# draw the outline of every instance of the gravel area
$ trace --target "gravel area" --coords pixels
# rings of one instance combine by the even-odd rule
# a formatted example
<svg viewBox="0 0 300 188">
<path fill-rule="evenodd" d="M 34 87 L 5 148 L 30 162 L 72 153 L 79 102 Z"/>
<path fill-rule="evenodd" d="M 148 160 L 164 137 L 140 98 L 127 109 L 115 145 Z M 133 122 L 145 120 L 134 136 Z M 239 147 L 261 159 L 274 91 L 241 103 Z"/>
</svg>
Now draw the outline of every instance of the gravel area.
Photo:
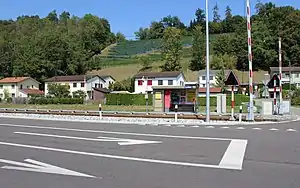
<svg viewBox="0 0 300 188">
<path fill-rule="evenodd" d="M 35 119 L 47 120 L 66 121 L 86 122 L 101 123 L 112 123 L 117 124 L 115 123 L 124 124 L 136 124 L 145 125 L 149 124 L 154 125 L 166 124 L 171 125 L 207 125 L 208 123 L 202 120 L 191 120 L 179 119 L 176 123 L 174 119 L 149 118 L 130 118 L 108 117 L 104 117 L 101 121 L 99 117 L 91 116 L 81 116 L 59 115 L 51 115 L 29 114 L 22 114 L 16 113 L 14 114 L 0 113 L 0 118 L 3 117 L 12 118 Z M 240 123 L 237 121 L 211 121 L 208 125 L 242 125 L 273 124 L 277 122 L 266 121 L 264 122 L 244 122 Z M 276 116 L 277 118 L 281 118 L 281 120 L 288 120 L 289 118 L 281 116 Z"/>
</svg>

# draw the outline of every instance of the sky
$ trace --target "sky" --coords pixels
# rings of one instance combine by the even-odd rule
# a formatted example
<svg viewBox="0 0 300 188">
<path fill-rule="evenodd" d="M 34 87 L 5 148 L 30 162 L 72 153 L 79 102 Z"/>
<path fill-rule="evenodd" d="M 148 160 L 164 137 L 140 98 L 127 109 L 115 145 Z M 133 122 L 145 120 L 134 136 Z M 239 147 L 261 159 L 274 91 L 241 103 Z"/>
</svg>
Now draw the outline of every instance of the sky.
<svg viewBox="0 0 300 188">
<path fill-rule="evenodd" d="M 81 17 L 85 14 L 90 13 L 105 18 L 110 22 L 112 31 L 115 32 L 121 32 L 129 39 L 134 39 L 134 32 L 138 30 L 141 27 L 148 27 L 152 21 L 158 21 L 163 17 L 170 15 L 179 17 L 183 23 L 188 24 L 190 20 L 194 18 L 194 13 L 197 8 L 205 9 L 205 0 L 83 0 L 85 1 L 79 0 L 1 0 L 0 7 L 0 19 L 15 19 L 19 16 L 24 15 L 39 15 L 40 17 L 44 17 L 53 10 L 56 10 L 58 14 L 64 11 L 67 11 L 74 15 Z M 233 14 L 245 15 L 245 0 L 209 0 L 209 13 L 211 18 L 213 5 L 214 6 L 217 2 L 220 10 L 220 15 L 224 16 L 225 6 L 230 5 Z M 263 3 L 271 1 L 278 6 L 289 5 L 300 8 L 300 0 L 261 0 Z M 250 0 L 251 2 L 252 12 L 254 12 L 254 8 L 257 0 Z"/>
</svg>

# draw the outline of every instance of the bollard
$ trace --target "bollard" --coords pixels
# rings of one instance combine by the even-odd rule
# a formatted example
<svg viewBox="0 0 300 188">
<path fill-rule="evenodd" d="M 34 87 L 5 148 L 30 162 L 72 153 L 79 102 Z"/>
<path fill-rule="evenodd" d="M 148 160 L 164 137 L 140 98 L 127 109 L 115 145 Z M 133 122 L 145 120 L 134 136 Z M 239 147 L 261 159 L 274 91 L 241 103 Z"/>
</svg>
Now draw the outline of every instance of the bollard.
<svg viewBox="0 0 300 188">
<path fill-rule="evenodd" d="M 102 118 L 102 106 L 103 105 L 99 104 L 99 113 L 100 121 Z"/>
<path fill-rule="evenodd" d="M 176 103 L 175 108 L 175 121 L 177 124 L 178 114 L 178 105 Z"/>
<path fill-rule="evenodd" d="M 241 124 L 242 120 L 242 105 L 240 106 L 239 117 L 239 121 Z"/>
</svg>

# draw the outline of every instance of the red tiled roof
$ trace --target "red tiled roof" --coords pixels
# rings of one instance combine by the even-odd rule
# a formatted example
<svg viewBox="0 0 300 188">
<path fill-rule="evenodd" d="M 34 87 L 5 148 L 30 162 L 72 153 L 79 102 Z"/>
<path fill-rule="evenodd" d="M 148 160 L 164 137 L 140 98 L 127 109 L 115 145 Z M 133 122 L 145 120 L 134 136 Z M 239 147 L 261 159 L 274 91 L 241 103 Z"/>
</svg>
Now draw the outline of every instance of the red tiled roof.
<svg viewBox="0 0 300 188">
<path fill-rule="evenodd" d="M 4 78 L 0 80 L 0 83 L 18 83 L 23 81 L 29 78 L 30 77 L 6 77 L 8 78 Z"/>
<path fill-rule="evenodd" d="M 222 89 L 220 88 L 210 88 L 210 93 L 221 93 L 222 91 Z M 199 93 L 205 93 L 206 92 L 206 88 L 199 88 Z"/>
<path fill-rule="evenodd" d="M 36 89 L 23 89 L 22 92 L 28 94 L 33 94 L 44 95 L 44 91 L 43 91 Z"/>
</svg>

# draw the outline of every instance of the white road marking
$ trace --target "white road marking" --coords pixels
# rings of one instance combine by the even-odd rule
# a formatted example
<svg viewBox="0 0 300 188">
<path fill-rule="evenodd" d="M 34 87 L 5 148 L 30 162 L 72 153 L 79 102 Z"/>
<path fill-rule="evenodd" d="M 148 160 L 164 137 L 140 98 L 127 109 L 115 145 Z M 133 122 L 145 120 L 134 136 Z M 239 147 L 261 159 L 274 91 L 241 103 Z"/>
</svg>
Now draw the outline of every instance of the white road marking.
<svg viewBox="0 0 300 188">
<path fill-rule="evenodd" d="M 272 128 L 268 130 L 272 131 L 278 131 L 280 129 L 274 128 Z"/>
<path fill-rule="evenodd" d="M 219 166 L 226 168 L 229 168 L 242 169 L 243 161 L 246 149 L 247 144 L 247 140 L 232 140 L 228 147 L 219 164 Z"/>
<path fill-rule="evenodd" d="M 161 143 L 163 142 L 157 141 L 138 140 L 132 139 L 117 138 L 111 137 L 97 137 L 101 139 L 99 139 L 79 137 L 67 136 L 61 135 L 45 134 L 39 133 L 21 132 L 13 132 L 16 134 L 26 135 L 37 136 L 45 137 L 60 138 L 66 139 L 83 140 L 87 141 L 106 142 L 117 142 L 119 146 L 120 145 L 129 145 L 148 144 Z"/>
<path fill-rule="evenodd" d="M 201 126 L 196 125 L 194 126 L 192 126 L 190 127 L 197 128 Z"/>
<path fill-rule="evenodd" d="M 172 126 L 169 124 L 163 126 L 170 127 Z"/>
<path fill-rule="evenodd" d="M 229 151 L 226 151 L 224 155 L 220 164 L 218 165 L 213 165 L 201 164 L 184 162 L 170 161 L 151 159 L 133 157 L 121 156 L 104 154 L 87 152 L 71 150 L 54 148 L 48 147 L 29 145 L 13 143 L 4 142 L 0 142 L 0 145 L 13 146 L 18 147 L 35 149 L 40 150 L 50 151 L 66 153 L 90 156 L 108 158 L 113 159 L 117 159 L 135 161 L 152 163 L 165 164 L 182 166 L 199 167 L 210 168 L 225 169 L 238 170 L 242 170 L 242 166 L 238 166 L 238 164 L 240 164 L 241 159 L 237 158 L 239 157 L 233 157 L 239 161 L 234 162 L 233 160 L 229 160 L 228 157 L 232 157 L 231 152 L 231 150 L 237 151 L 239 156 L 241 156 L 241 150 L 242 150 L 241 145 L 242 142 L 234 142 L 233 146 L 229 146 L 227 150 L 230 149 Z"/>
<path fill-rule="evenodd" d="M 185 127 L 185 125 L 177 125 L 177 127 Z"/>
<path fill-rule="evenodd" d="M 213 126 L 207 126 L 204 128 L 216 128 Z"/>
<path fill-rule="evenodd" d="M 35 172 L 46 173 L 63 175 L 74 176 L 87 177 L 92 178 L 96 178 L 93 176 L 81 173 L 63 168 L 52 165 L 51 165 L 37 161 L 30 159 L 23 160 L 28 163 L 23 163 L 9 160 L 1 159 L 0 158 L 0 163 L 4 163 L 14 165 L 16 165 L 20 167 L 10 166 L 4 166 L 0 168 L 14 170 L 26 171 Z"/>
<path fill-rule="evenodd" d="M 221 127 L 221 129 L 229 129 L 229 127 Z"/>
<path fill-rule="evenodd" d="M 42 126 L 26 125 L 22 125 L 4 124 L 0 124 L 0 126 L 13 127 L 29 128 L 40 129 L 51 130 L 70 131 L 78 132 L 97 133 L 111 134 L 122 135 L 128 135 L 141 136 L 152 137 L 171 138 L 185 139 L 204 140 L 211 140 L 230 141 L 235 139 L 225 138 L 221 138 L 203 137 L 185 136 L 168 135 L 156 134 L 137 133 L 125 132 L 121 132 L 103 131 L 97 130 L 79 129 L 66 128 L 56 127 L 46 127 Z"/>
<path fill-rule="evenodd" d="M 242 127 L 238 127 L 235 129 L 240 130 L 244 130 L 246 128 Z"/>
<path fill-rule="evenodd" d="M 254 130 L 262 130 L 262 128 L 251 128 Z"/>
<path fill-rule="evenodd" d="M 297 130 L 293 129 L 287 129 L 286 132 L 297 132 Z"/>
</svg>

